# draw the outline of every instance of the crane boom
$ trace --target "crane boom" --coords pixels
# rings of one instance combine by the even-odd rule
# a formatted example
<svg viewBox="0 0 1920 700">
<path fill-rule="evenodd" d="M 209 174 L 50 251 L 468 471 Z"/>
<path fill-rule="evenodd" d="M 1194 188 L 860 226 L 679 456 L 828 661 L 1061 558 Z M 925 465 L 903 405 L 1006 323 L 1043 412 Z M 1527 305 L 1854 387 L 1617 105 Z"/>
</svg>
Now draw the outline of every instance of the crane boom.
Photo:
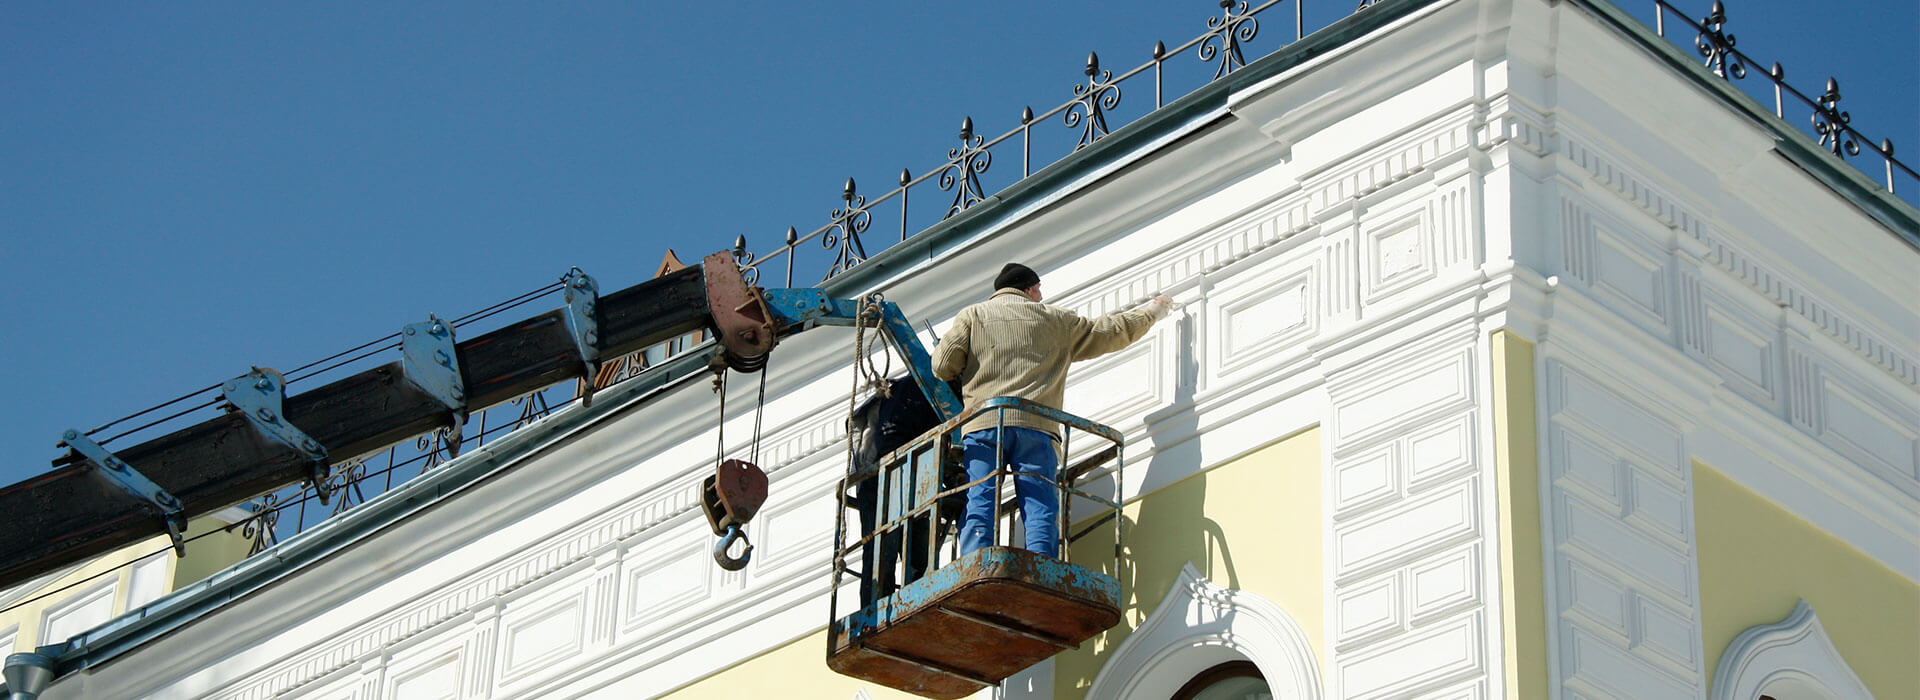
<svg viewBox="0 0 1920 700">
<path fill-rule="evenodd" d="M 720 251 L 690 266 L 603 296 L 584 308 L 595 332 L 581 333 L 567 315 L 582 313 L 582 307 L 556 309 L 455 344 L 449 365 L 457 369 L 465 411 L 477 411 L 568 380 L 590 378 L 591 359 L 621 356 L 702 328 L 715 332 L 728 364 L 746 371 L 757 370 L 777 338 L 820 325 L 852 325 L 861 307 L 853 301 L 829 299 L 817 289 L 762 290 L 744 281 L 733 255 Z M 166 522 L 129 491 L 96 473 L 104 467 L 76 450 L 58 459 L 52 471 L 0 488 L 0 545 L 0 589 L 40 574 L 169 531 Z M 186 517 L 198 517 L 314 476 L 313 451 L 277 438 L 240 410 L 230 412 L 117 451 L 112 456 L 143 476 Z M 319 444 L 326 464 L 373 452 L 437 428 L 457 423 L 462 412 L 409 377 L 407 364 L 397 360 L 285 398 L 278 419 Z M 884 335 L 905 357 L 944 416 L 958 413 L 959 401 L 944 384 L 932 380 L 925 353 L 896 306 L 882 301 Z"/>
</svg>

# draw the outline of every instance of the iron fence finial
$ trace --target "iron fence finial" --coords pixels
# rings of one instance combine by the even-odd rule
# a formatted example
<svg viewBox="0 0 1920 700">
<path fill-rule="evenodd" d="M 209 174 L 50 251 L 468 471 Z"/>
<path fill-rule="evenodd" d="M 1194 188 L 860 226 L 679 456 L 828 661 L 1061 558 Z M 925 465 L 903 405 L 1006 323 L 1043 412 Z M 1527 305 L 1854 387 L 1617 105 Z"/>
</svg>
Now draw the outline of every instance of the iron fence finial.
<svg viewBox="0 0 1920 700">
<path fill-rule="evenodd" d="M 846 180 L 841 197 L 846 208 L 833 210 L 830 214 L 831 224 L 821 236 L 820 241 L 823 248 L 836 251 L 836 256 L 822 281 L 829 279 L 868 259 L 860 237 L 870 226 L 872 216 L 866 208 L 866 197 L 857 194 L 855 179 L 850 177 Z"/>
<path fill-rule="evenodd" d="M 1816 99 L 1817 107 L 1811 118 L 1815 132 L 1819 135 L 1819 143 L 1843 159 L 1851 155 L 1858 155 L 1860 148 L 1858 140 L 1849 127 L 1851 118 L 1849 112 L 1838 109 L 1838 103 L 1842 98 L 1836 78 L 1829 77 L 1823 94 Z"/>
<path fill-rule="evenodd" d="M 1082 133 L 1074 149 L 1076 151 L 1110 132 L 1105 117 L 1105 111 L 1116 108 L 1121 98 L 1121 92 L 1111 70 L 1101 70 L 1097 52 L 1089 51 L 1084 73 L 1087 77 L 1087 83 L 1074 85 L 1073 93 L 1076 99 L 1063 115 L 1063 123 L 1070 128 L 1082 126 Z"/>
<path fill-rule="evenodd" d="M 1711 7 L 1708 15 L 1700 21 L 1700 30 L 1694 41 L 1698 54 L 1705 59 L 1703 64 L 1718 76 L 1729 79 L 1743 79 L 1746 74 L 1745 62 L 1733 51 L 1738 41 L 1735 36 L 1724 29 L 1727 19 L 1723 4 L 1716 0 Z"/>
<path fill-rule="evenodd" d="M 1218 79 L 1247 64 L 1241 46 L 1258 35 L 1258 21 L 1249 10 L 1248 3 L 1243 1 L 1236 3 L 1232 0 L 1221 0 L 1222 15 L 1208 18 L 1207 30 L 1196 54 L 1202 62 L 1212 62 L 1217 55 L 1221 59 L 1213 79 Z"/>
<path fill-rule="evenodd" d="M 948 151 L 948 163 L 942 167 L 938 183 L 942 190 L 954 190 L 954 197 L 942 218 L 949 218 L 984 200 L 984 193 L 979 175 L 987 171 L 990 166 L 992 154 L 984 147 L 984 138 L 975 134 L 972 120 L 970 116 L 964 118 L 959 135 L 960 145 Z"/>
</svg>

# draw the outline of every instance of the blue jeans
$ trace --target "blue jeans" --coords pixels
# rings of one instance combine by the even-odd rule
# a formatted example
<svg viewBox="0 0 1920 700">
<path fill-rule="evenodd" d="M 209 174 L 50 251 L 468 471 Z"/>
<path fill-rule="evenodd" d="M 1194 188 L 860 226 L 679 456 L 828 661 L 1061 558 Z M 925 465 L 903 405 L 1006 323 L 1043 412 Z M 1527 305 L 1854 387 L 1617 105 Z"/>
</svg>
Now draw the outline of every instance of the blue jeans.
<svg viewBox="0 0 1920 700">
<path fill-rule="evenodd" d="M 1029 552 L 1058 558 L 1059 538 L 1057 516 L 1059 509 L 1059 493 L 1055 484 L 1036 478 L 1022 476 L 1015 478 L 1015 490 L 1021 505 L 1026 530 L 1025 547 Z M 1038 475 L 1050 479 L 1058 479 L 1058 460 L 1052 437 L 1044 432 L 1028 428 L 1005 427 L 1005 463 L 1017 473 Z M 995 482 L 989 480 L 968 488 L 965 512 L 959 535 L 962 555 L 993 544 L 995 540 Z M 962 441 L 964 462 L 969 482 L 987 477 L 994 469 L 1001 440 L 995 428 L 965 434 Z"/>
</svg>

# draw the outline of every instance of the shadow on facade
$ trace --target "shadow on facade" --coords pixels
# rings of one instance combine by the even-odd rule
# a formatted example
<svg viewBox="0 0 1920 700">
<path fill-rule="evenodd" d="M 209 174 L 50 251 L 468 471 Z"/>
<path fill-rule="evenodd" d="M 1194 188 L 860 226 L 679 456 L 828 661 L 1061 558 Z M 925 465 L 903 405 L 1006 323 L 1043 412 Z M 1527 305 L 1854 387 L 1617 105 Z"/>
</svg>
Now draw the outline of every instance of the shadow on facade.
<svg viewBox="0 0 1920 700">
<path fill-rule="evenodd" d="M 1099 671 L 1099 664 L 1155 611 L 1179 579 L 1183 565 L 1191 562 L 1196 570 L 1215 579 L 1215 584 L 1236 590 L 1242 585 L 1227 536 L 1219 522 L 1205 516 L 1209 477 L 1202 472 L 1170 484 L 1152 474 L 1191 474 L 1197 470 L 1198 450 L 1161 451 L 1145 474 L 1128 476 L 1151 494 L 1121 519 L 1120 528 L 1125 545 L 1117 564 L 1111 556 L 1114 531 L 1110 526 L 1099 528 L 1074 544 L 1075 561 L 1116 577 L 1121 585 L 1122 616 L 1119 624 L 1082 645 L 1097 657 L 1092 665 L 1064 664 L 1057 670 L 1072 687 L 1087 688 Z M 1173 399 L 1166 408 L 1145 415 L 1152 435 L 1193 436 L 1198 421 L 1192 409 L 1199 371 L 1193 317 L 1184 315 L 1177 320 L 1178 335 L 1176 349 L 1179 359 Z"/>
</svg>

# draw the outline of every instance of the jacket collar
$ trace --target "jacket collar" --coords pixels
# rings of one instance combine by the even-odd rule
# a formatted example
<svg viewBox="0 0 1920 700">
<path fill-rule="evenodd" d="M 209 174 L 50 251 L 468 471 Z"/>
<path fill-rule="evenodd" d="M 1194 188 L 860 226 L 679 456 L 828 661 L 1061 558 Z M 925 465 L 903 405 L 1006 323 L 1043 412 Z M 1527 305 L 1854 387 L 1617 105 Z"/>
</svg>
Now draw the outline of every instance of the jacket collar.
<svg viewBox="0 0 1920 700">
<path fill-rule="evenodd" d="M 1004 297 L 1013 297 L 1019 301 L 1030 302 L 1031 300 L 1022 290 L 1011 288 L 1003 288 L 995 291 L 989 300 L 998 300 Z"/>
</svg>

